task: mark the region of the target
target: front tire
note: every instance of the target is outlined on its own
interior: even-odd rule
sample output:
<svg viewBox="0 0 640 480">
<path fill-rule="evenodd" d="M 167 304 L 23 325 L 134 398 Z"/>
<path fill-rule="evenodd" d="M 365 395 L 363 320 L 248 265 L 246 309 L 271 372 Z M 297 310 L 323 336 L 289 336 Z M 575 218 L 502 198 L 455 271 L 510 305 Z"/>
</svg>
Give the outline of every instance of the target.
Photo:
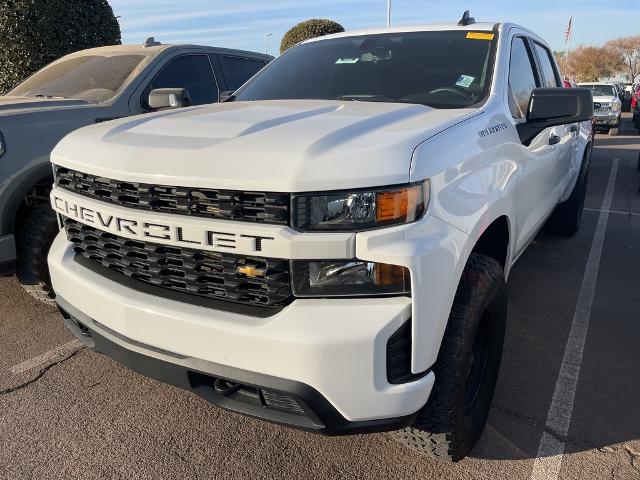
<svg viewBox="0 0 640 480">
<path fill-rule="evenodd" d="M 16 271 L 18 280 L 26 291 L 36 299 L 48 305 L 55 305 L 55 296 L 51 284 L 47 262 L 47 256 L 51 246 L 59 230 L 56 216 L 50 205 L 43 204 L 32 207 L 28 211 L 26 217 L 16 234 L 17 246 L 17 260 Z"/>
<path fill-rule="evenodd" d="M 495 259 L 479 254 L 471 254 L 458 287 L 436 363 L 433 368 L 435 376 L 435 383 L 427 403 L 419 413 L 413 425 L 392 434 L 396 440 L 425 455 L 447 461 L 457 462 L 463 459 L 479 439 L 486 423 L 497 380 L 502 353 L 507 311 L 507 299 L 503 268 Z"/>
</svg>

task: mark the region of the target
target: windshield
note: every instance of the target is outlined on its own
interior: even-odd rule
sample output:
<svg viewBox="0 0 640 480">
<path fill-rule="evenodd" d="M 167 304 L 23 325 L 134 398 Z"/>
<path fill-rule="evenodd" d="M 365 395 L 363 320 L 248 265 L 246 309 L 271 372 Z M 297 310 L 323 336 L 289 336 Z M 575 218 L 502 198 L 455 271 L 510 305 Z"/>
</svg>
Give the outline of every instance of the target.
<svg viewBox="0 0 640 480">
<path fill-rule="evenodd" d="M 136 67 L 147 57 L 143 55 L 116 55 L 112 56 L 92 55 L 87 55 L 67 59 L 50 65 L 39 71 L 9 92 L 7 95 L 33 97 L 37 96 L 48 97 L 57 97 L 79 99 L 94 103 L 104 102 L 114 97 L 123 86 Z"/>
<path fill-rule="evenodd" d="M 479 103 L 488 95 L 493 64 L 491 53 L 495 35 L 491 32 L 443 31 L 395 33 L 357 36 L 323 40 L 299 45 L 274 61 L 235 94 L 237 101 L 288 99 L 328 99 L 412 103 L 423 104 L 438 108 L 463 108 Z"/>
<path fill-rule="evenodd" d="M 594 97 L 599 96 L 616 96 L 615 90 L 612 85 L 578 85 L 583 88 L 587 88 L 591 90 Z"/>
</svg>

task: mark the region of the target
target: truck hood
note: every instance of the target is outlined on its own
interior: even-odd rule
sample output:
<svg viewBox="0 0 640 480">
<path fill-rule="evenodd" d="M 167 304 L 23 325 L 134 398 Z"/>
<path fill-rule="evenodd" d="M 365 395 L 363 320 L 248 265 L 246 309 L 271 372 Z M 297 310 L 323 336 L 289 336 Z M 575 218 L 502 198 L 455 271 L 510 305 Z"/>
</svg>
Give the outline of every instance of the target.
<svg viewBox="0 0 640 480">
<path fill-rule="evenodd" d="M 30 111 L 38 111 L 51 109 L 71 107 L 81 105 L 86 105 L 89 103 L 83 100 L 56 98 L 23 97 L 13 96 L 0 96 L 0 115 L 5 115 L 9 114 L 22 113 Z"/>
<path fill-rule="evenodd" d="M 304 100 L 233 102 L 139 116 L 87 127 L 73 133 L 61 141 L 52 153 L 52 161 L 57 164 L 96 175 L 126 181 L 207 188 L 293 192 L 366 187 L 408 182 L 413 151 L 419 143 L 449 127 L 480 113 L 478 109 L 439 110 L 421 105 L 348 101 Z"/>
</svg>

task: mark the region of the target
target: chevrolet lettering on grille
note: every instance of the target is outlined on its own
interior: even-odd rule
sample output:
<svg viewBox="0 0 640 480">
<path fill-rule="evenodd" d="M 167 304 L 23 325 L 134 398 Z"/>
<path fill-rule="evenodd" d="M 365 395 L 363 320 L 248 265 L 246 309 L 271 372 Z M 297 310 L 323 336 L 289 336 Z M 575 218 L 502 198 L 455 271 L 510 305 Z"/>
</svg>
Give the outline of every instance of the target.
<svg viewBox="0 0 640 480">
<path fill-rule="evenodd" d="M 103 209 L 95 202 L 67 198 L 69 194 L 54 190 L 51 195 L 53 206 L 56 212 L 63 216 L 97 228 L 101 230 L 113 233 L 127 238 L 212 251 L 227 252 L 236 252 L 246 254 L 261 254 L 268 249 L 269 243 L 276 242 L 274 237 L 235 232 L 216 228 L 212 229 L 193 223 L 189 225 L 179 221 L 170 221 L 145 218 L 133 212 L 129 215 L 124 215 L 117 213 L 106 204 Z"/>
</svg>

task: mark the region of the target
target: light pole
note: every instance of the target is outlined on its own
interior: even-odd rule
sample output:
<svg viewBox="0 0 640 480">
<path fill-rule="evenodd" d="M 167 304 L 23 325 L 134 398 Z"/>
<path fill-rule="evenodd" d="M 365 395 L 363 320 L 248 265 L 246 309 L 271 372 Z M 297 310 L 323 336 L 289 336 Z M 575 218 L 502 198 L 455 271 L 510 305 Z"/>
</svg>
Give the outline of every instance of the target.
<svg viewBox="0 0 640 480">
<path fill-rule="evenodd" d="M 391 4 L 392 0 L 387 0 L 387 26 L 389 27 L 391 24 Z"/>
<path fill-rule="evenodd" d="M 268 54 L 268 37 L 273 35 L 273 33 L 265 33 L 264 36 L 264 53 L 267 54 Z"/>
</svg>

